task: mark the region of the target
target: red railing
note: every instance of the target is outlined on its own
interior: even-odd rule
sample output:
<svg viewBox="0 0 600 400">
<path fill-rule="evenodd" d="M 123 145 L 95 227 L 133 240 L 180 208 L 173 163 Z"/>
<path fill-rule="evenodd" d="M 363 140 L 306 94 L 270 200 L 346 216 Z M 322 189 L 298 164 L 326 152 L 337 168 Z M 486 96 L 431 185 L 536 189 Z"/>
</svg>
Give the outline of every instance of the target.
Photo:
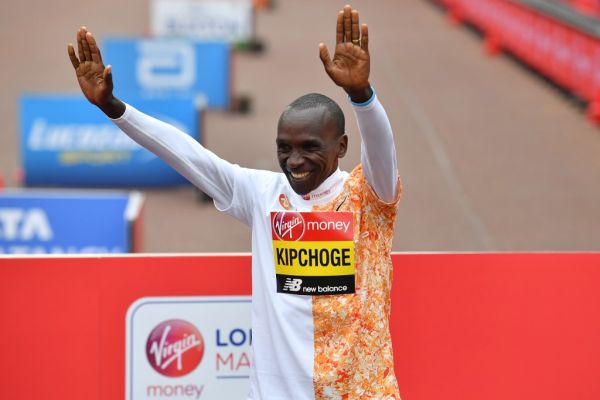
<svg viewBox="0 0 600 400">
<path fill-rule="evenodd" d="M 585 14 L 597 17 L 600 17 L 600 0 L 570 0 L 565 2 L 571 5 L 575 9 Z"/>
<path fill-rule="evenodd" d="M 437 0 L 447 8 L 451 20 L 457 22 L 467 22 L 483 32 L 485 39 L 485 49 L 488 54 L 495 54 L 502 51 L 507 51 L 565 89 L 588 103 L 588 116 L 595 124 L 600 124 L 600 38 L 584 29 L 532 8 L 524 3 L 519 3 L 507 0 Z M 578 3 L 592 3 L 586 0 Z"/>
</svg>

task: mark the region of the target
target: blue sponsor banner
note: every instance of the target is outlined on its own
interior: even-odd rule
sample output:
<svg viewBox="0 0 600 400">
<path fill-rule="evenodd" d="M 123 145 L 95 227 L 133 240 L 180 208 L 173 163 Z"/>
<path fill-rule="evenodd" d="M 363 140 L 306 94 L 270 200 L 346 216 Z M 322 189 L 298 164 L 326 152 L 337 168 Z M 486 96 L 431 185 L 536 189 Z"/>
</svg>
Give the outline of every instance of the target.
<svg viewBox="0 0 600 400">
<path fill-rule="evenodd" d="M 127 253 L 131 246 L 130 225 L 133 221 L 129 220 L 132 197 L 126 193 L 97 193 L 39 192 L 16 191 L 0 193 L 0 254 L 91 253 Z M 133 195 L 139 199 L 139 194 Z"/>
<path fill-rule="evenodd" d="M 25 172 L 25 184 L 31 186 L 112 187 L 155 187 L 181 185 L 188 182 L 169 166 L 152 153 L 138 145 L 125 134 L 99 110 L 88 102 L 81 94 L 74 96 L 22 96 L 20 105 L 21 149 L 22 164 Z M 199 114 L 191 98 L 170 99 L 145 99 L 127 98 L 127 102 L 142 111 L 164 121 L 176 126 L 188 134 L 198 131 L 199 126 L 198 122 Z M 199 134 L 192 135 L 199 139 Z"/>
<path fill-rule="evenodd" d="M 112 65 L 114 86 L 116 93 L 127 97 L 130 93 L 143 98 L 186 97 L 193 97 L 201 95 L 205 98 L 209 108 L 229 108 L 230 99 L 231 52 L 229 43 L 224 42 L 204 42 L 181 39 L 152 39 L 113 38 L 102 41 L 102 54 L 104 62 Z"/>
</svg>

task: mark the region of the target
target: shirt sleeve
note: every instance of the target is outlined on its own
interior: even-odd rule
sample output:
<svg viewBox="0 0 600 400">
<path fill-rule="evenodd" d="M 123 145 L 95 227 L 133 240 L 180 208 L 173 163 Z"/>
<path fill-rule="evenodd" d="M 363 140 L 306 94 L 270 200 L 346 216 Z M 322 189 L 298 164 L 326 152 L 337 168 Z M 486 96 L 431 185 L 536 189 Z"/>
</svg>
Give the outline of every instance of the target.
<svg viewBox="0 0 600 400">
<path fill-rule="evenodd" d="M 399 181 L 397 167 L 396 153 L 391 126 L 386 113 L 373 90 L 373 95 L 366 103 L 352 103 L 361 137 L 361 161 L 363 168 L 363 173 L 367 181 L 373 188 L 378 197 L 386 202 L 393 202 L 398 196 Z"/>
<path fill-rule="evenodd" d="M 201 145 L 198 141 L 171 125 L 143 113 L 126 103 L 126 109 L 122 117 L 112 120 L 119 128 L 137 143 L 154 153 L 197 187 L 213 199 L 216 207 L 220 210 L 228 210 L 232 204 L 236 187 L 236 182 L 243 178 L 245 169 L 225 161 Z M 250 223 L 247 215 L 234 215 L 243 222 Z"/>
</svg>

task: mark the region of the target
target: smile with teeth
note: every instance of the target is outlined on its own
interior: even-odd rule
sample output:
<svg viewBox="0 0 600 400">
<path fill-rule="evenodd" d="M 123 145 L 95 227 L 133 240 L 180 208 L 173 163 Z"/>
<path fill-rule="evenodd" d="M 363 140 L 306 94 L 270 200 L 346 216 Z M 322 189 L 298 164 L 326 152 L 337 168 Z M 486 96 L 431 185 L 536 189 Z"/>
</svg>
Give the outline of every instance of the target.
<svg viewBox="0 0 600 400">
<path fill-rule="evenodd" d="M 291 172 L 290 170 L 290 175 L 295 179 L 302 179 L 309 175 L 311 173 L 309 172 Z"/>
</svg>

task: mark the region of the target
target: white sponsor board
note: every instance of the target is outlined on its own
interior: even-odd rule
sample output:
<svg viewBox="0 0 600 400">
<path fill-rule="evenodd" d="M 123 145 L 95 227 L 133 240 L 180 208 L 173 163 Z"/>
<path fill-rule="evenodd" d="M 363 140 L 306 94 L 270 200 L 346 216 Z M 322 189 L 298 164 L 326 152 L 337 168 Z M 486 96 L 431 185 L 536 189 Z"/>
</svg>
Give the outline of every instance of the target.
<svg viewBox="0 0 600 400">
<path fill-rule="evenodd" d="M 220 40 L 232 42 L 241 42 L 248 41 L 252 38 L 253 30 L 253 7 L 252 0 L 152 0 L 150 13 L 151 27 L 152 34 L 159 37 L 185 37 L 206 40 Z"/>
<path fill-rule="evenodd" d="M 248 398 L 252 334 L 250 326 L 251 301 L 249 296 L 207 296 L 203 297 L 150 297 L 137 300 L 128 308 L 126 326 L 126 400 L 178 399 L 185 400 L 197 399 L 208 400 L 216 399 L 242 400 Z"/>
</svg>

